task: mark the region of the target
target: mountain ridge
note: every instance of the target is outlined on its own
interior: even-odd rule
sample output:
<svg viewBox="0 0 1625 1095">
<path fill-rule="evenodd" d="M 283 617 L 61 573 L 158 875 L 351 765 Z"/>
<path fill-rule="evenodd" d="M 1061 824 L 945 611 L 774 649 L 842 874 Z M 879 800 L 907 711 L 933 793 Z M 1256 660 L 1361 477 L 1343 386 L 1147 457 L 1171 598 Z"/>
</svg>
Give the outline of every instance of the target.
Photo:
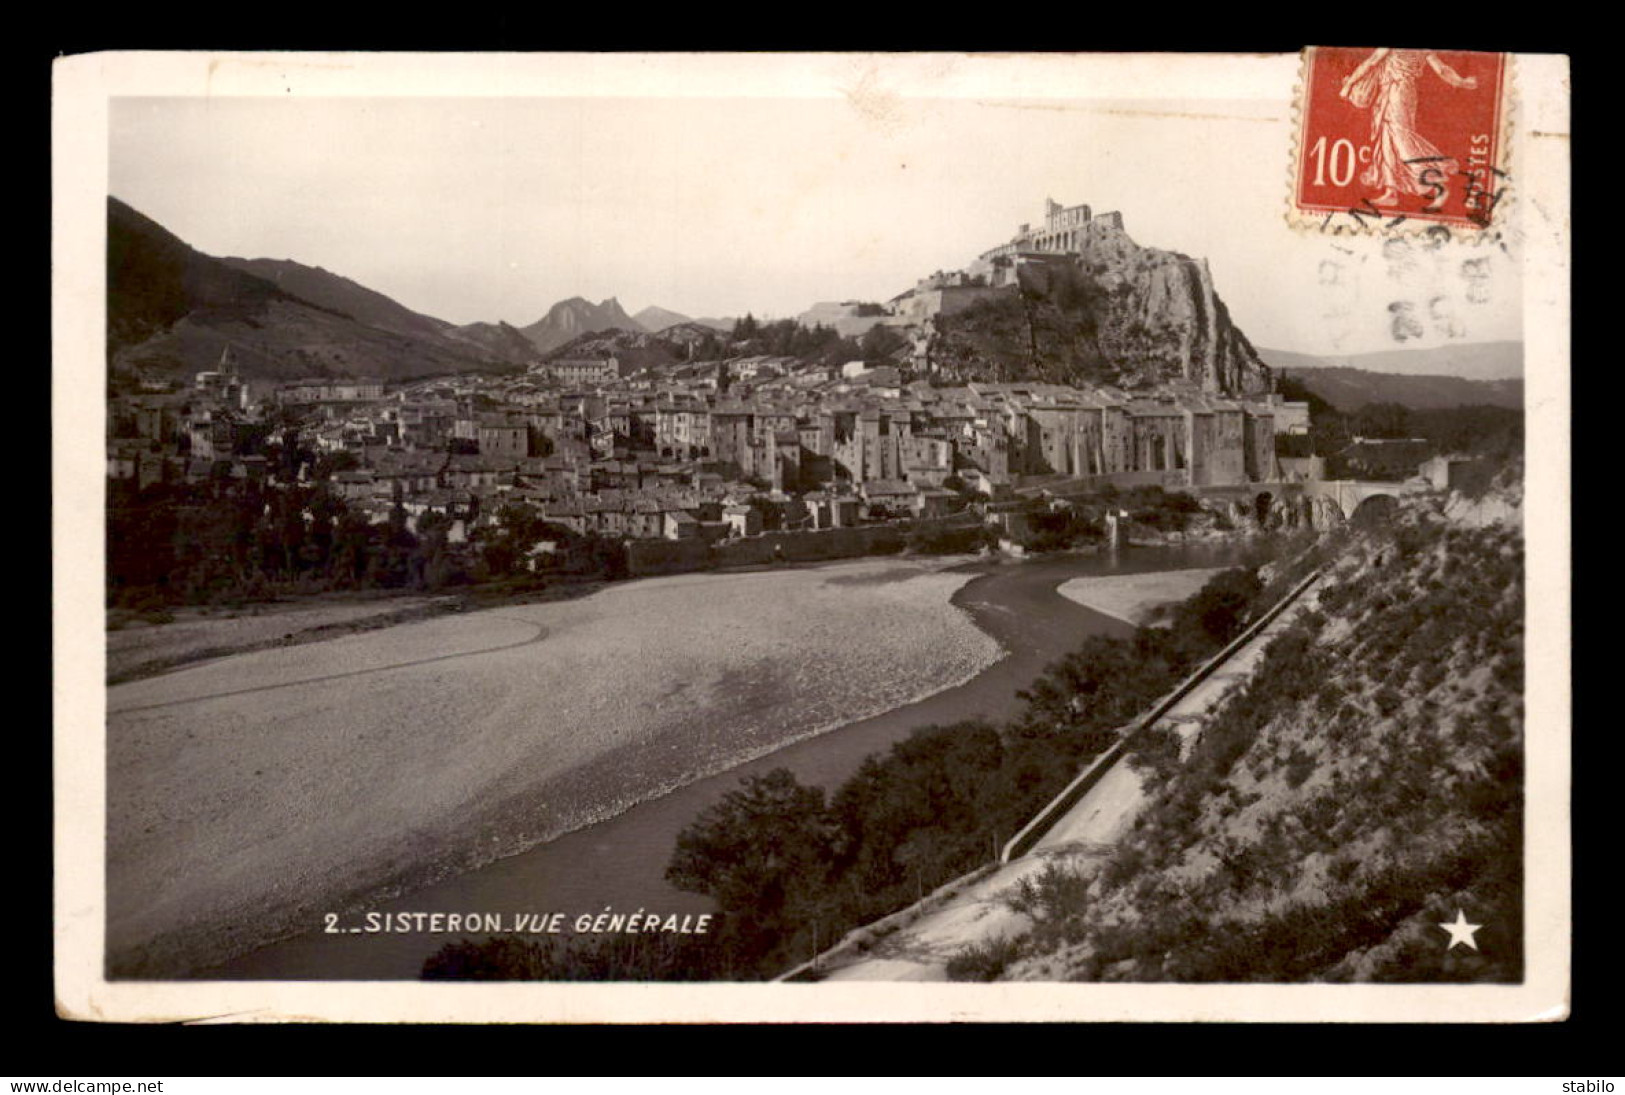
<svg viewBox="0 0 1625 1095">
<path fill-rule="evenodd" d="M 1469 380 L 1500 380 L 1521 379 L 1524 372 L 1523 342 L 1508 340 L 1462 342 L 1433 347 L 1400 348 L 1349 354 L 1328 355 L 1260 348 L 1258 354 L 1275 369 L 1294 369 L 1349 368 L 1394 375 L 1431 376 L 1451 376 Z"/>
<path fill-rule="evenodd" d="M 693 318 L 678 312 L 652 305 L 641 310 L 631 317 L 642 329 L 651 332 L 658 332 L 670 327 L 693 323 Z"/>
<path fill-rule="evenodd" d="M 118 372 L 182 376 L 214 368 L 228 348 L 245 378 L 279 382 L 313 376 L 362 376 L 401 379 L 471 370 L 517 368 L 522 363 L 499 359 L 478 345 L 423 328 L 436 322 L 342 277 L 288 260 L 270 260 L 259 268 L 324 299 L 311 300 L 287 289 L 249 269 L 198 251 L 152 219 L 109 194 L 107 208 L 107 351 L 109 368 Z M 346 303 L 376 318 L 388 314 L 394 328 L 372 326 L 337 304 Z"/>
<path fill-rule="evenodd" d="M 1339 411 L 1354 412 L 1373 403 L 1397 403 L 1414 410 L 1439 410 L 1465 406 L 1488 406 L 1522 410 L 1524 403 L 1524 383 L 1521 378 L 1500 380 L 1472 380 L 1454 376 L 1393 374 L 1343 367 L 1326 367 L 1317 369 L 1299 369 L 1282 375 L 1289 376 Z"/>
</svg>

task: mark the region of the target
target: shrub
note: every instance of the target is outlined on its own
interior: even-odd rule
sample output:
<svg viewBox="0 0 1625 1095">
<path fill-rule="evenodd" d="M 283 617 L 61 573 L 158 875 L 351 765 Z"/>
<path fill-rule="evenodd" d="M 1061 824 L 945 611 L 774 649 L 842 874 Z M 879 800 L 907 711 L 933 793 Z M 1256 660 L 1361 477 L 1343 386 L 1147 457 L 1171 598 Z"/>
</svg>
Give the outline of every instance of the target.
<svg viewBox="0 0 1625 1095">
<path fill-rule="evenodd" d="M 1007 907 L 1040 922 L 1056 922 L 1081 912 L 1090 886 L 1090 878 L 1067 870 L 1051 862 L 1037 875 L 1024 878 L 1003 900 Z"/>
<path fill-rule="evenodd" d="M 1002 936 L 962 949 L 947 962 L 946 973 L 951 981 L 962 982 L 989 982 L 997 980 L 1009 965 L 1020 956 L 1022 947 L 1020 939 Z"/>
<path fill-rule="evenodd" d="M 1302 785 L 1313 772 L 1316 766 L 1313 757 L 1295 745 L 1284 769 L 1284 777 L 1289 787 L 1296 788 Z"/>
</svg>

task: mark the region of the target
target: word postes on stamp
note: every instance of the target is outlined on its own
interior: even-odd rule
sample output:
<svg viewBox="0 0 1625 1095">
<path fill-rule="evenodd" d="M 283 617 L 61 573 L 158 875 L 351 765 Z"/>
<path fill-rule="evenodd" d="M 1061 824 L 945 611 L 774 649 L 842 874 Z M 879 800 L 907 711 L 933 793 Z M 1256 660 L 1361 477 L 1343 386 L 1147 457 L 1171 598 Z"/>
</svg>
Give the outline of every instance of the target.
<svg viewBox="0 0 1625 1095">
<path fill-rule="evenodd" d="M 1300 123 L 1291 198 L 1295 221 L 1350 228 L 1390 226 L 1416 221 L 1418 227 L 1444 225 L 1473 230 L 1489 228 L 1507 188 L 1503 123 L 1507 59 L 1504 54 L 1393 49 L 1317 48 L 1308 51 L 1300 97 Z"/>
</svg>

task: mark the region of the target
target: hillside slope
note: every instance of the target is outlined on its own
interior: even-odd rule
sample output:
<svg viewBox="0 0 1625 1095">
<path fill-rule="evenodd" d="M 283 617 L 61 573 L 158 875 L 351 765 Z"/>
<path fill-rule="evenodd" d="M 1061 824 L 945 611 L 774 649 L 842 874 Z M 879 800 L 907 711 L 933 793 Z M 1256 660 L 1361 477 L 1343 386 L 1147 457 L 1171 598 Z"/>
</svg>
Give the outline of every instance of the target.
<svg viewBox="0 0 1625 1095">
<path fill-rule="evenodd" d="M 477 322 L 451 328 L 446 334 L 451 338 L 470 342 L 483 348 L 495 356 L 504 360 L 516 362 L 529 362 L 536 357 L 535 345 L 516 328 L 502 321 L 495 323 Z"/>
<path fill-rule="evenodd" d="M 1004 978 L 1127 981 L 1516 981 L 1522 978 L 1523 562 L 1520 483 L 1505 482 L 1485 500 L 1410 499 L 1391 528 L 1343 531 L 1320 548 L 1332 558 L 1314 607 L 1271 645 L 1257 674 L 1204 730 L 1186 758 L 1171 736 L 1144 739 L 1133 760 L 1151 787 L 1151 801 L 1132 832 L 1093 877 L 1051 875 L 1031 898 L 1036 926 L 1004 952 Z M 1455 945 L 1440 927 L 1459 914 L 1478 926 L 1477 950 Z"/>
<path fill-rule="evenodd" d="M 445 321 L 412 311 L 385 295 L 320 267 L 311 267 L 294 261 L 263 258 L 251 259 L 224 257 L 221 262 L 266 280 L 289 294 L 333 311 L 342 313 L 359 322 L 384 330 L 435 338 L 453 326 Z"/>
<path fill-rule="evenodd" d="M 1339 410 L 1352 412 L 1372 403 L 1396 403 L 1414 410 L 1435 410 L 1466 406 L 1491 406 L 1522 410 L 1524 402 L 1523 379 L 1475 380 L 1443 375 L 1399 375 L 1345 367 L 1294 370 L 1291 375 L 1309 390 Z"/>
<path fill-rule="evenodd" d="M 110 357 L 162 332 L 196 310 L 224 316 L 250 315 L 274 301 L 293 302 L 297 299 L 256 275 L 230 267 L 194 250 L 163 227 L 112 196 L 108 201 L 108 263 L 107 274 L 108 346 Z"/>
<path fill-rule="evenodd" d="M 365 376 L 400 379 L 478 369 L 518 367 L 475 344 L 453 340 L 431 329 L 437 321 L 417 315 L 355 283 L 298 263 L 233 263 L 205 255 L 118 199 L 108 198 L 108 361 L 111 369 L 181 377 L 215 367 L 228 347 L 242 376 L 263 381 L 326 375 Z M 325 299 L 309 300 L 251 271 L 256 269 Z M 356 307 L 386 324 L 376 327 L 357 318 L 338 304 Z"/>
</svg>

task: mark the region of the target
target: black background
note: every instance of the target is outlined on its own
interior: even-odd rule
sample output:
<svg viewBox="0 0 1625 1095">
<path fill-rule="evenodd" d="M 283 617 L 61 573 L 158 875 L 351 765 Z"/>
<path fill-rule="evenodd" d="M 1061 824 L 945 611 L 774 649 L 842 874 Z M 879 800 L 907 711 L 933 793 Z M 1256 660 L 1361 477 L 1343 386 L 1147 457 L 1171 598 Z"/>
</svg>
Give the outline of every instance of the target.
<svg viewBox="0 0 1625 1095">
<path fill-rule="evenodd" d="M 8 174 L 28 200 L 12 204 L 15 225 L 36 225 L 34 260 L 24 259 L 14 233 L 13 326 L 44 335 L 14 351 L 7 373 L 23 438 L 9 450 L 15 496 L 5 528 L 14 603 L 37 609 L 39 625 L 16 613 L 11 663 L 15 668 L 6 798 L 14 873 L 6 880 L 8 1016 L 0 1075 L 37 1079 L 104 1076 L 295 1075 L 788 1074 L 1008 1075 L 1030 1072 L 1128 1077 L 1139 1075 L 1541 1075 L 1580 1078 L 1621 1075 L 1618 904 L 1612 896 L 1620 823 L 1611 781 L 1620 710 L 1595 707 L 1584 669 L 1612 648 L 1619 629 L 1586 631 L 1601 613 L 1601 585 L 1575 601 L 1575 885 L 1573 1015 L 1568 1022 L 1506 1026 L 1207 1024 L 1080 1026 L 995 1025 L 554 1027 L 206 1026 L 77 1023 L 56 1018 L 52 992 L 50 721 L 49 381 L 50 63 L 56 56 L 112 49 L 350 50 L 745 49 L 1020 51 L 1053 49 L 1257 52 L 1297 52 L 1304 44 L 1408 46 L 1568 53 L 1580 88 L 1596 55 L 1573 23 L 1543 40 L 1526 24 L 1557 13 L 1477 7 L 1342 9 L 1317 34 L 1298 11 L 1248 17 L 1257 33 L 1216 11 L 1205 29 L 1170 7 L 1145 28 L 1092 7 L 913 7 L 795 10 L 536 6 L 522 15 L 467 6 L 340 12 L 327 7 L 247 5 L 199 12 L 150 7 L 109 14 L 86 7 L 43 13 L 20 32 L 26 49 L 7 51 L 23 94 L 12 99 L 12 128 L 29 136 Z M 1610 509 L 1587 483 L 1619 458 L 1601 447 L 1618 426 L 1600 419 L 1613 409 L 1620 341 L 1587 338 L 1585 304 L 1617 283 L 1587 260 L 1615 250 L 1614 206 L 1605 199 L 1574 233 L 1576 388 L 1573 401 L 1575 490 L 1594 526 L 1589 539 L 1575 527 L 1575 589 L 1582 589 L 1590 560 L 1619 541 L 1595 521 Z M 1583 136 L 1588 111 L 1583 93 L 1575 96 L 1573 133 Z M 1575 156 L 1575 209 L 1584 206 L 1583 152 Z M 1439 28 L 1436 36 L 1414 37 L 1417 21 Z M 1384 24 L 1403 24 L 1409 37 L 1396 41 Z M 835 27 L 821 40 L 800 27 Z M 30 308 L 18 284 L 40 293 Z"/>
</svg>

